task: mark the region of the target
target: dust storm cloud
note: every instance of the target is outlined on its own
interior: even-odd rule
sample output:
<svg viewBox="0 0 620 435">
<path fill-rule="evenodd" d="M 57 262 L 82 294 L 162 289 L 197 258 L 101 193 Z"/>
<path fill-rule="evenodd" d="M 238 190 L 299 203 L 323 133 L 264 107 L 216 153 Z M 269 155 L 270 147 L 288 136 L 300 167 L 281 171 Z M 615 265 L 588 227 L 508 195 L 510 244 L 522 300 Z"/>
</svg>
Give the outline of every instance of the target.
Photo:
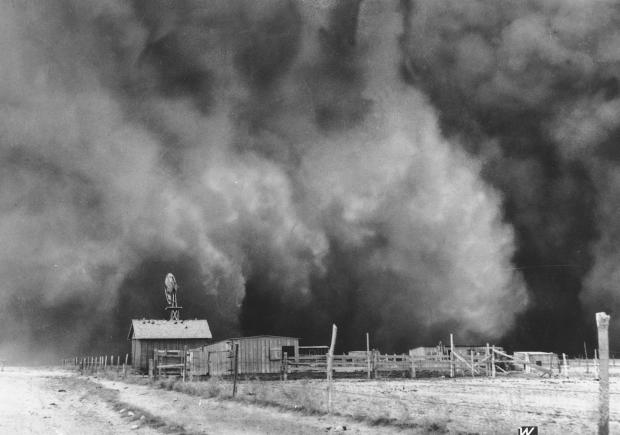
<svg viewBox="0 0 620 435">
<path fill-rule="evenodd" d="M 217 339 L 232 334 L 266 333 L 301 336 L 310 344 L 325 343 L 331 321 L 340 325 L 342 349 L 361 347 L 366 330 L 381 350 L 401 351 L 415 345 L 432 344 L 454 331 L 462 342 L 497 340 L 530 347 L 580 344 L 590 310 L 615 309 L 617 174 L 615 139 L 618 135 L 617 9 L 604 2 L 428 1 L 132 1 L 96 1 L 4 2 L 1 16 L 0 116 L 0 233 L 3 306 L 0 310 L 1 350 L 17 354 L 68 354 L 95 349 L 123 349 L 129 317 L 164 317 L 163 278 L 170 271 L 178 277 L 185 317 L 207 317 Z"/>
</svg>

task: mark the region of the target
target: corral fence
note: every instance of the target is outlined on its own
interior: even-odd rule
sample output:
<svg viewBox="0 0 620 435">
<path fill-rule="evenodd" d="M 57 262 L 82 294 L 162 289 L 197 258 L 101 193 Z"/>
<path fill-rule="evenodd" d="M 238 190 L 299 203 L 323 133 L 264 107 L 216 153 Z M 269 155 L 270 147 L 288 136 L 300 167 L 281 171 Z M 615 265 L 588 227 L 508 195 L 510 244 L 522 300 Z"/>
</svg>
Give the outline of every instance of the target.
<svg viewBox="0 0 620 435">
<path fill-rule="evenodd" d="M 394 377 L 423 377 L 444 376 L 448 377 L 471 376 L 494 376 L 507 373 L 524 371 L 548 375 L 559 374 L 571 367 L 577 367 L 581 365 L 593 367 L 597 364 L 592 361 L 568 360 L 564 367 L 557 358 L 546 364 L 505 353 L 501 347 L 487 346 L 473 348 L 459 349 L 459 347 L 440 349 L 436 352 L 420 353 L 413 349 L 407 354 L 384 354 L 377 350 L 355 351 L 344 354 L 331 356 L 331 374 L 336 377 L 352 377 L 374 379 Z M 204 348 L 190 349 L 185 348 L 181 350 L 154 350 L 153 358 L 149 360 L 148 375 L 153 378 L 176 376 L 193 380 L 212 375 L 216 371 L 218 376 L 233 376 L 235 372 L 235 356 L 233 351 L 209 351 Z M 277 378 L 281 379 L 307 377 L 324 377 L 328 370 L 328 354 L 303 354 L 305 347 L 299 346 L 300 354 L 289 356 L 286 352 L 282 353 L 277 371 L 264 373 L 254 373 L 246 367 L 239 374 Z M 104 370 L 111 370 L 126 375 L 130 368 L 129 353 L 123 358 L 119 355 L 106 355 L 78 357 L 62 360 L 62 366 L 76 369 L 83 373 L 94 373 Z"/>
<path fill-rule="evenodd" d="M 435 348 L 418 348 L 410 350 L 409 354 L 382 354 L 376 350 L 369 350 L 367 333 L 367 349 L 343 355 L 334 355 L 334 348 L 337 331 L 336 325 L 332 325 L 332 340 L 326 354 L 322 352 L 298 353 L 304 347 L 283 346 L 279 349 L 269 349 L 269 361 L 280 359 L 279 367 L 281 379 L 286 381 L 289 374 L 300 373 L 324 373 L 327 379 L 325 409 L 331 414 L 337 395 L 352 396 L 361 394 L 335 390 L 332 381 L 335 374 L 354 374 L 365 373 L 368 378 L 378 378 L 381 373 L 399 373 L 404 377 L 407 373 L 413 378 L 425 372 L 438 373 L 449 373 L 449 377 L 464 376 L 496 376 L 498 372 L 506 373 L 523 370 L 550 376 L 559 373 L 568 376 L 569 367 L 578 367 L 582 361 L 587 366 L 589 358 L 568 360 L 565 354 L 559 360 L 558 355 L 548 352 L 516 352 L 511 356 L 500 347 L 490 346 L 455 346 L 451 333 L 449 349 L 440 344 Z M 184 382 L 188 373 L 192 379 L 196 373 L 208 375 L 212 356 L 206 347 L 188 350 L 186 346 L 183 350 L 155 350 L 154 358 L 149 361 L 149 377 L 182 375 Z M 598 416 L 598 433 L 609 434 L 610 411 L 609 406 L 609 366 L 615 366 L 617 358 L 610 358 L 608 343 L 608 332 L 609 316 L 604 313 L 596 313 L 599 349 L 595 351 L 593 366 L 596 379 L 599 383 L 598 399 L 598 410 L 592 410 L 593 416 Z M 110 368 L 127 375 L 128 358 L 127 354 L 121 368 L 121 358 L 117 355 L 116 360 L 111 355 L 108 363 L 108 356 L 77 357 L 63 360 L 63 366 L 77 368 L 83 373 Z M 237 394 L 237 379 L 239 372 L 239 344 L 235 343 L 234 347 L 216 352 L 213 358 L 228 368 L 233 377 L 232 398 Z M 494 403 L 487 406 L 492 414 L 503 410 Z M 481 406 L 473 405 L 477 412 Z M 458 407 L 471 405 L 453 404 Z M 406 409 L 407 416 L 412 414 Z M 533 412 L 525 409 L 526 414 Z M 281 350 L 281 354 L 272 350 Z"/>
</svg>

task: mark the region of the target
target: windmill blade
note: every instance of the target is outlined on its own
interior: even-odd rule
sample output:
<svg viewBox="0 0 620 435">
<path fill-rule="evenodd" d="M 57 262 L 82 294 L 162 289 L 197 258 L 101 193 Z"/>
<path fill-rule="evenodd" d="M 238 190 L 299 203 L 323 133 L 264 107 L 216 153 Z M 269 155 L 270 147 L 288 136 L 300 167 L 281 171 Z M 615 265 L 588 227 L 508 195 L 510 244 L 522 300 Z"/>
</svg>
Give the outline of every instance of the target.
<svg viewBox="0 0 620 435">
<path fill-rule="evenodd" d="M 168 305 L 172 305 L 174 301 L 174 295 L 178 289 L 178 285 L 174 276 L 172 273 L 168 273 L 165 278 L 164 283 L 164 289 L 165 295 Z"/>
</svg>

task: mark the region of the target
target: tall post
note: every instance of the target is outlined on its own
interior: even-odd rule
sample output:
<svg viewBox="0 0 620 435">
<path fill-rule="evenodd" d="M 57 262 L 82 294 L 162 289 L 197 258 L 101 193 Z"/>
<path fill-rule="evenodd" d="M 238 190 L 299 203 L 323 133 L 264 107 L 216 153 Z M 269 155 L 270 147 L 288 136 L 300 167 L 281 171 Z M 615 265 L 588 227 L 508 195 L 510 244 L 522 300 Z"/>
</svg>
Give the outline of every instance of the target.
<svg viewBox="0 0 620 435">
<path fill-rule="evenodd" d="M 475 374 L 474 369 L 474 353 L 473 348 L 470 352 L 471 368 L 471 375 L 473 379 Z"/>
<path fill-rule="evenodd" d="M 566 358 L 566 354 L 564 353 L 562 354 L 563 360 L 563 372 L 564 376 L 568 378 L 568 366 Z"/>
<path fill-rule="evenodd" d="M 600 379 L 599 364 L 598 356 L 597 353 L 597 349 L 594 349 L 594 357 L 593 361 L 595 378 L 598 380 Z"/>
<path fill-rule="evenodd" d="M 367 368 L 367 379 L 370 379 L 371 377 L 371 367 L 370 358 L 369 339 L 369 334 L 367 331 L 366 336 L 366 348 Z"/>
<path fill-rule="evenodd" d="M 411 365 L 411 379 L 416 378 L 416 370 L 414 357 L 412 348 L 409 352 L 410 359 Z"/>
<path fill-rule="evenodd" d="M 187 345 L 184 346 L 183 355 L 183 382 L 186 382 L 187 372 L 187 357 L 188 349 Z"/>
<path fill-rule="evenodd" d="M 495 347 L 493 344 L 491 351 L 491 369 L 492 377 L 495 378 L 496 376 L 495 357 Z"/>
<path fill-rule="evenodd" d="M 236 396 L 237 388 L 238 364 L 239 343 L 235 343 L 234 354 L 234 364 L 233 385 L 233 395 L 232 393 L 233 398 Z"/>
<path fill-rule="evenodd" d="M 454 378 L 455 373 L 454 360 L 454 346 L 453 335 L 451 332 L 450 337 L 450 346 L 451 350 L 450 357 L 450 378 Z"/>
<path fill-rule="evenodd" d="M 333 357 L 335 344 L 337 333 L 337 327 L 334 323 L 332 326 L 332 333 L 330 347 L 328 352 L 327 365 L 327 369 L 328 393 L 328 413 L 331 413 L 332 407 L 332 375 Z"/>
<path fill-rule="evenodd" d="M 486 375 L 489 376 L 490 372 L 490 365 L 489 361 L 490 353 L 490 347 L 489 343 L 486 343 L 485 357 L 485 361 Z"/>
<path fill-rule="evenodd" d="M 596 319 L 598 334 L 599 371 L 600 376 L 599 387 L 599 412 L 598 435 L 608 435 L 609 431 L 609 372 L 608 368 L 609 362 L 609 354 L 608 331 L 610 316 L 602 311 L 596 314 Z"/>
<path fill-rule="evenodd" d="M 372 353 L 372 357 L 373 371 L 374 379 L 377 379 L 378 377 L 378 351 L 375 349 L 373 349 Z"/>
<path fill-rule="evenodd" d="M 584 340 L 584 355 L 586 366 L 586 373 L 589 373 L 589 368 L 588 357 L 586 343 Z"/>
</svg>

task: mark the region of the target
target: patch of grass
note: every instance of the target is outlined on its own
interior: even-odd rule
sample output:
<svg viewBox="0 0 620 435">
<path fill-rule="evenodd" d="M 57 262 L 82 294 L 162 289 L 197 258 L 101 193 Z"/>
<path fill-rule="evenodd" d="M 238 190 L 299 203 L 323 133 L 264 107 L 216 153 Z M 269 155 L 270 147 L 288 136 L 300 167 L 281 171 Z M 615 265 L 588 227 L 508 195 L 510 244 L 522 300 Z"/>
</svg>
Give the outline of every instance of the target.
<svg viewBox="0 0 620 435">
<path fill-rule="evenodd" d="M 209 378 L 204 381 L 192 381 L 184 382 L 180 379 L 171 377 L 157 380 L 150 380 L 146 377 L 133 375 L 126 378 L 111 378 L 123 382 L 139 384 L 204 398 L 213 398 L 221 400 L 232 400 L 243 403 L 273 408 L 283 411 L 291 411 L 300 413 L 304 415 L 327 415 L 325 396 L 321 394 L 307 382 L 301 382 L 294 385 L 274 383 L 269 381 L 251 380 L 242 381 L 238 385 L 238 394 L 236 398 L 232 399 L 232 382 L 218 378 Z M 407 415 L 402 418 L 397 418 L 386 416 L 375 417 L 363 414 L 353 415 L 333 411 L 332 415 L 352 418 L 357 421 L 372 426 L 382 426 L 398 428 L 404 431 L 414 429 L 426 431 L 430 433 L 448 433 L 447 422 L 443 421 L 421 422 L 412 422 Z M 153 424 L 158 424 L 156 419 Z"/>
<path fill-rule="evenodd" d="M 174 434 L 185 434 L 186 432 L 183 426 L 169 423 L 165 420 L 141 408 L 120 400 L 119 395 L 119 391 L 107 388 L 87 379 L 75 380 L 81 383 L 87 390 L 88 392 L 96 395 L 101 399 L 108 403 L 114 411 L 127 410 L 120 416 L 131 421 L 140 422 L 141 425 L 145 425 L 159 430 L 165 433 Z M 88 393 L 81 397 L 89 397 Z M 129 415 L 130 410 L 134 415 Z"/>
<path fill-rule="evenodd" d="M 178 380 L 173 383 L 172 389 L 175 391 L 191 395 L 204 397 L 207 398 L 222 398 L 227 397 L 231 394 L 230 391 L 229 385 L 224 385 L 221 380 L 215 378 L 211 378 L 206 381 L 196 382 L 183 382 Z"/>
</svg>

